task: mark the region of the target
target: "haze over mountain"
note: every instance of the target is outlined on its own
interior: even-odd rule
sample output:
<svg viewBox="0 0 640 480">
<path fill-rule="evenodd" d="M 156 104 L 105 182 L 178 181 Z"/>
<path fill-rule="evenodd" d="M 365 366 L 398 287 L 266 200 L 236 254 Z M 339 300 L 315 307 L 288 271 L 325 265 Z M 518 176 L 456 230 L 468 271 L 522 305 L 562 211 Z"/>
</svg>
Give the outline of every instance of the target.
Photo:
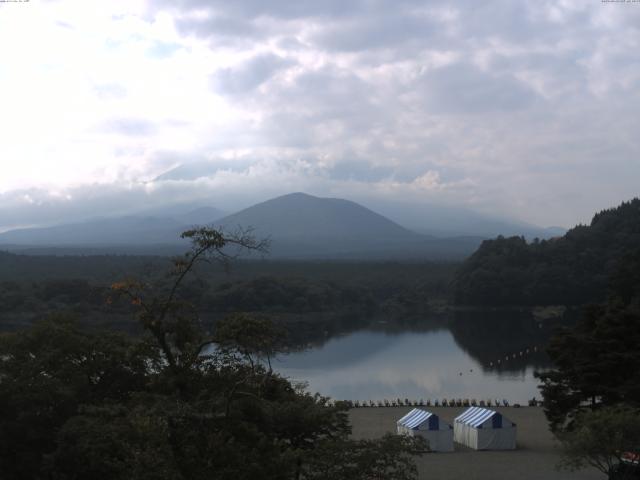
<svg viewBox="0 0 640 480">
<path fill-rule="evenodd" d="M 82 222 L 41 228 L 33 228 L 13 230 L 0 234 L 0 244 L 11 244 L 27 246 L 96 246 L 175 243 L 185 225 L 169 218 L 127 216 L 115 218 L 98 218 Z"/>
<path fill-rule="evenodd" d="M 27 228 L 8 231 L 0 234 L 0 246 L 16 251 L 25 251 L 33 253 L 52 253 L 52 248 L 63 253 L 130 253 L 171 254 L 180 252 L 187 244 L 178 237 L 180 233 L 194 225 L 218 225 L 230 230 L 252 227 L 257 237 L 270 237 L 272 241 L 270 256 L 276 258 L 400 258 L 459 259 L 471 254 L 483 239 L 501 235 L 522 235 L 530 239 L 535 237 L 546 238 L 562 234 L 562 230 L 544 229 L 522 222 L 509 221 L 487 216 L 460 208 L 413 208 L 407 205 L 381 204 L 379 210 L 391 212 L 403 220 L 404 226 L 390 218 L 352 201 L 335 198 L 322 198 L 302 193 L 291 193 L 262 202 L 225 217 L 221 211 L 211 206 L 198 207 L 193 204 L 178 204 L 167 207 L 142 210 L 139 214 L 117 217 L 101 217 L 39 228 Z"/>
<path fill-rule="evenodd" d="M 549 227 L 542 227 L 525 222 L 519 220 L 481 213 L 467 208 L 444 205 L 414 205 L 405 203 L 383 202 L 371 202 L 371 208 L 402 225 L 416 232 L 439 237 L 466 236 L 477 236 L 492 238 L 499 235 L 508 236 L 523 236 L 530 240 L 536 238 L 545 239 L 562 235 L 567 232 L 566 228 L 553 226 Z"/>
<path fill-rule="evenodd" d="M 429 204 L 394 201 L 388 198 L 384 199 L 372 198 L 358 198 L 359 203 L 366 205 L 374 211 L 415 232 L 441 237 L 462 236 L 480 236 L 490 238 L 500 235 L 509 236 L 524 236 L 529 239 L 538 238 L 548 238 L 564 234 L 567 230 L 562 227 L 542 227 L 516 219 L 498 215 L 482 213 L 466 207 L 433 203 Z M 214 163 L 207 161 L 194 161 L 178 165 L 155 178 L 153 182 L 164 181 L 186 182 L 191 181 L 207 181 L 220 170 L 237 171 L 245 166 L 244 162 L 219 160 Z"/>
<path fill-rule="evenodd" d="M 98 217 L 78 222 L 35 228 L 27 228 L 11 230 L 0 234 L 0 246 L 9 245 L 11 249 L 23 250 L 29 247 L 81 248 L 83 253 L 91 252 L 100 247 L 110 247 L 102 251 L 124 253 L 130 252 L 141 253 L 145 251 L 139 247 L 152 245 L 161 246 L 180 245 L 183 249 L 186 243 L 179 238 L 180 233 L 193 225 L 211 224 L 224 215 L 221 211 L 213 207 L 202 207 L 191 209 L 181 204 L 171 209 L 161 209 L 147 210 L 144 214 L 118 217 Z M 167 253 L 176 253 L 172 250 L 160 249 Z M 73 250 L 68 250 L 63 253 L 73 253 Z"/>
<path fill-rule="evenodd" d="M 188 203 L 186 204 L 164 205 L 165 206 L 144 209 L 127 216 L 149 217 L 170 218 L 175 220 L 182 224 L 209 224 L 228 215 L 229 212 L 225 212 L 217 208 L 208 205 L 204 205 L 196 203 Z"/>
<path fill-rule="evenodd" d="M 292 193 L 263 202 L 216 221 L 216 225 L 232 230 L 241 227 L 252 227 L 257 237 L 269 237 L 272 241 L 270 256 L 276 258 L 399 258 L 455 259 L 469 255 L 480 244 L 481 238 L 468 236 L 442 239 L 414 232 L 371 210 L 348 200 L 316 197 L 301 193 Z M 132 216 L 113 218 L 97 218 L 82 222 L 47 227 L 15 230 L 0 234 L 0 245 L 16 250 L 24 251 L 30 247 L 66 248 L 65 253 L 72 253 L 69 249 L 75 247 L 84 252 L 87 247 L 107 252 L 141 252 L 141 247 L 148 247 L 148 253 L 166 252 L 168 246 L 177 251 L 186 245 L 179 238 L 180 232 L 195 224 L 212 224 L 218 211 L 210 208 L 202 208 L 187 213 L 178 218 L 144 216 Z"/>
<path fill-rule="evenodd" d="M 403 227 L 383 216 L 357 203 L 342 199 L 332 198 L 321 198 L 302 193 L 292 193 L 262 202 L 215 222 L 228 228 L 239 225 L 252 226 L 258 235 L 263 234 L 275 235 L 292 239 L 314 237 L 320 240 L 340 237 L 346 240 L 379 240 L 417 238 L 417 234 Z"/>
<path fill-rule="evenodd" d="M 304 257 L 323 258 L 460 258 L 472 253 L 482 239 L 475 237 L 466 237 L 442 239 L 416 233 L 369 209 L 348 200 L 332 198 L 321 198 L 302 193 L 292 193 L 263 202 L 221 219 L 217 224 L 231 230 L 239 226 L 252 226 L 257 237 L 268 236 L 272 240 L 271 255 L 275 257 L 300 258 Z"/>
</svg>

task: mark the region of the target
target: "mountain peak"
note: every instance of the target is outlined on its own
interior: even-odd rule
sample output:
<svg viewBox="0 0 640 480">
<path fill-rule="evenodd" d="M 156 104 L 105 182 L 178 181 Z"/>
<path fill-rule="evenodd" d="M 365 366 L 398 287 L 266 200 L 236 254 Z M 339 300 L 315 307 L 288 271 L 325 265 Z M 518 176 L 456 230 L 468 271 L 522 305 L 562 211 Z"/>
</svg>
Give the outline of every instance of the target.
<svg viewBox="0 0 640 480">
<path fill-rule="evenodd" d="M 275 197 L 267 200 L 261 203 L 276 202 L 297 201 L 316 202 L 331 201 L 333 200 L 348 201 L 346 200 L 315 196 L 304 192 L 294 192 Z"/>
<path fill-rule="evenodd" d="M 232 226 L 238 225 L 251 226 L 255 229 L 257 234 L 267 234 L 272 236 L 305 237 L 317 239 L 322 238 L 382 238 L 411 236 L 416 235 L 385 217 L 354 202 L 341 199 L 316 197 L 302 192 L 294 192 L 265 201 L 224 218 L 219 223 L 223 225 Z"/>
<path fill-rule="evenodd" d="M 317 197 L 306 193 L 304 192 L 293 192 L 291 193 L 285 194 L 279 197 L 275 197 L 274 199 L 279 198 L 309 198 L 318 199 L 322 197 Z"/>
</svg>

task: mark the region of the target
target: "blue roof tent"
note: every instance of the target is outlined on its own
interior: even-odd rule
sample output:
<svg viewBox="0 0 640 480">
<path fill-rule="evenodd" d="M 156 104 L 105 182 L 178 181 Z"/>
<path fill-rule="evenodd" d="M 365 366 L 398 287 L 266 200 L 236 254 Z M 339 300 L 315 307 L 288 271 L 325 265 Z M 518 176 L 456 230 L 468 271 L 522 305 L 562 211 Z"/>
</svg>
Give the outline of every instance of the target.
<svg viewBox="0 0 640 480">
<path fill-rule="evenodd" d="M 438 416 L 431 412 L 420 409 L 413 409 L 397 421 L 397 430 L 398 434 L 413 436 L 423 436 L 429 443 L 429 447 L 431 451 L 453 451 L 453 430 L 451 426 L 445 422 L 441 422 Z"/>
<path fill-rule="evenodd" d="M 439 430 L 439 417 L 431 412 L 419 409 L 413 409 L 406 415 L 400 419 L 397 423 L 411 429 L 416 428 L 420 425 L 426 422 L 428 423 L 428 430 Z"/>
<path fill-rule="evenodd" d="M 516 425 L 505 417 L 500 413 L 496 411 L 480 407 L 471 407 L 466 410 L 454 420 L 454 437 L 455 441 L 462 444 L 477 450 L 492 449 L 516 449 Z"/>
<path fill-rule="evenodd" d="M 502 416 L 499 412 L 479 407 L 471 407 L 461 415 L 455 418 L 455 422 L 460 422 L 468 424 L 473 427 L 477 428 L 481 428 L 483 423 L 487 421 L 490 417 L 492 420 L 492 428 L 502 428 Z"/>
</svg>

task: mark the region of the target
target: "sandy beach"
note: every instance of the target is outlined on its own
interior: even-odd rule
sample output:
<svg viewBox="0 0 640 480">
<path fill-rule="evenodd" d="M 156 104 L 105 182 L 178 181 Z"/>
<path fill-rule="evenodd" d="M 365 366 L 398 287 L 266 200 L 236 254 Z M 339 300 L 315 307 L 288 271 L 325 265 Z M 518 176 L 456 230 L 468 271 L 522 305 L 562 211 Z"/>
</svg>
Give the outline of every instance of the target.
<svg viewBox="0 0 640 480">
<path fill-rule="evenodd" d="M 558 448 L 553 436 L 549 430 L 542 408 L 536 407 L 498 407 L 498 411 L 517 424 L 517 449 L 513 451 L 477 451 L 455 444 L 455 451 L 451 453 L 429 453 L 420 456 L 417 460 L 420 475 L 420 479 L 454 479 L 477 480 L 514 479 L 537 480 L 603 479 L 607 477 L 597 470 L 586 470 L 578 472 L 557 471 L 556 466 L 559 460 Z M 349 413 L 355 438 L 376 438 L 388 432 L 396 433 L 396 421 L 414 407 L 353 408 Z M 462 412 L 465 408 L 445 407 L 424 407 L 440 416 L 442 420 L 452 423 L 454 418 Z"/>
</svg>

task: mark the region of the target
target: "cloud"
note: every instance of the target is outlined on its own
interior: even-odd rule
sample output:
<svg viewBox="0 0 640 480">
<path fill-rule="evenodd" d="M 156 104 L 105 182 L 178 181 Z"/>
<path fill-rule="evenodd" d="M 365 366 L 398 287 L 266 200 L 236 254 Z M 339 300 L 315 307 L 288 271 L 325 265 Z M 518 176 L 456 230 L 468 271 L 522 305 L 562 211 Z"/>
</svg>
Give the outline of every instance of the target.
<svg viewBox="0 0 640 480">
<path fill-rule="evenodd" d="M 80 215 L 86 204 L 107 211 L 88 199 L 95 189 L 118 212 L 175 197 L 175 201 L 210 201 L 227 210 L 291 190 L 374 201 L 436 202 L 471 206 L 483 211 L 519 217 L 535 223 L 568 225 L 589 219 L 591 213 L 637 194 L 639 145 L 635 124 L 640 102 L 640 64 L 635 54 L 640 46 L 640 9 L 632 4 L 606 4 L 573 0 L 478 1 L 364 0 L 236 1 L 206 0 L 107 2 L 96 7 L 63 0 L 22 9 L 4 9 L 0 21 L 1 132 L 0 158 L 4 159 L 0 188 L 10 206 L 36 222 L 47 218 L 29 213 L 47 204 Z"/>
<path fill-rule="evenodd" d="M 179 32 L 185 35 L 193 35 L 209 39 L 214 38 L 219 42 L 229 43 L 236 42 L 246 42 L 247 39 L 258 39 L 264 37 L 268 33 L 252 22 L 241 18 L 237 18 L 221 15 L 207 15 L 205 16 L 181 16 L 176 19 L 176 26 Z"/>
<path fill-rule="evenodd" d="M 117 118 L 109 120 L 104 124 L 103 129 L 105 132 L 120 134 L 128 136 L 146 136 L 156 132 L 156 125 L 151 121 L 139 118 Z"/>
<path fill-rule="evenodd" d="M 116 83 L 107 83 L 105 84 L 100 84 L 94 85 L 93 89 L 95 93 L 99 98 L 107 100 L 112 99 L 121 99 L 126 97 L 127 92 L 125 87 Z"/>
<path fill-rule="evenodd" d="M 174 167 L 155 178 L 153 182 L 174 181 L 191 181 L 206 178 L 214 177 L 218 172 L 222 171 L 243 172 L 252 165 L 259 162 L 248 158 L 226 159 L 221 159 L 213 160 L 196 160 L 186 161 Z"/>
<path fill-rule="evenodd" d="M 294 62 L 270 53 L 255 56 L 238 66 L 231 68 L 222 69 L 213 75 L 211 81 L 212 87 L 215 92 L 233 95 L 239 95 L 244 94 L 258 87 L 267 81 L 278 72 L 294 64 Z"/>
<path fill-rule="evenodd" d="M 161 59 L 170 57 L 178 51 L 182 49 L 182 47 L 180 44 L 173 42 L 166 42 L 156 41 L 147 49 L 146 54 L 151 57 Z"/>
<path fill-rule="evenodd" d="M 409 44 L 424 45 L 432 40 L 436 31 L 441 27 L 434 19 L 426 15 L 419 15 L 395 10 L 382 14 L 351 18 L 347 20 L 327 26 L 314 35 L 311 39 L 314 44 L 330 51 L 358 52 L 388 48 L 395 48 Z"/>
<path fill-rule="evenodd" d="M 351 2 L 346 2 L 339 0 L 327 0 L 320 2 L 313 0 L 300 0 L 296 2 L 291 2 L 287 0 L 273 0 L 267 3 L 260 0 L 242 0 L 234 2 L 229 2 L 222 0 L 182 0 L 176 1 L 160 0 L 155 2 L 156 6 L 160 8 L 169 6 L 181 11 L 205 11 L 224 12 L 231 17 L 253 19 L 261 17 L 270 17 L 278 19 L 296 19 L 313 17 L 334 18 L 357 14 L 370 3 L 365 0 L 355 0 Z"/>
<path fill-rule="evenodd" d="M 428 111 L 436 114 L 443 113 L 475 114 L 499 111 L 519 110 L 526 107 L 535 100 L 535 93 L 523 83 L 511 76 L 484 72 L 468 64 L 454 64 L 434 70 L 423 76 L 420 81 L 422 90 L 420 94 L 424 100 Z"/>
<path fill-rule="evenodd" d="M 336 163 L 328 169 L 328 174 L 331 179 L 340 180 L 371 182 L 380 181 L 392 177 L 394 173 L 393 168 L 385 165 L 379 166 L 374 165 L 363 159 L 358 160 L 348 160 L 340 161 Z"/>
</svg>

